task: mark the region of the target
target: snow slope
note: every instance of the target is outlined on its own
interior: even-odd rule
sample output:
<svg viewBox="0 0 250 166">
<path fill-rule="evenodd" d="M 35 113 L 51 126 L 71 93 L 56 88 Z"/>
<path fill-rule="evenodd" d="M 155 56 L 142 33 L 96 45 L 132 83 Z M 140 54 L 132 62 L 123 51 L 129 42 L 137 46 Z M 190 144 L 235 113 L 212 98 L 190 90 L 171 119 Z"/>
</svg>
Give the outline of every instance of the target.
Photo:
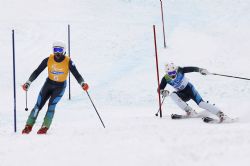
<svg viewBox="0 0 250 166">
<path fill-rule="evenodd" d="M 41 165 L 87 165 L 94 166 L 101 165 L 148 166 L 157 165 L 161 166 L 202 165 L 208 166 L 215 165 L 237 165 L 246 166 L 250 161 L 250 130 L 249 109 L 250 85 L 247 81 L 215 76 L 205 76 L 195 73 L 187 75 L 205 99 L 217 105 L 230 116 L 240 118 L 239 122 L 231 124 L 211 125 L 202 123 L 200 119 L 192 119 L 175 121 L 170 119 L 170 113 L 183 113 L 170 99 L 166 100 L 163 107 L 164 118 L 160 119 L 153 116 L 157 109 L 156 78 L 152 26 L 156 25 L 157 31 L 160 67 L 161 77 L 163 73 L 163 64 L 170 61 L 175 62 L 182 66 L 197 66 L 205 68 L 212 72 L 245 77 L 249 78 L 250 26 L 250 2 L 241 0 L 205 0 L 201 1 L 193 0 L 172 0 L 163 2 L 166 23 L 167 49 L 163 47 L 159 0 L 110 0 L 106 1 L 76 0 L 45 0 L 41 1 L 23 0 L 0 0 L 0 53 L 1 57 L 0 66 L 1 79 L 0 86 L 0 103 L 2 107 L 0 111 L 0 166 Z M 51 45 L 54 40 L 67 40 L 67 24 L 71 24 L 71 55 L 79 71 L 90 86 L 89 92 L 95 103 L 97 108 L 105 123 L 107 129 L 103 128 L 89 100 L 74 79 L 72 79 L 72 100 L 68 101 L 68 91 L 57 106 L 52 126 L 47 136 L 37 136 L 36 132 L 40 126 L 46 111 L 46 107 L 41 111 L 33 131 L 30 135 L 24 136 L 20 133 L 30 112 L 24 112 L 25 104 L 25 94 L 20 87 L 44 58 L 51 52 Z M 11 29 L 15 29 L 16 41 L 17 111 L 18 133 L 13 133 L 13 95 Z M 32 84 L 28 94 L 28 101 L 29 111 L 33 107 L 40 89 L 47 75 L 45 70 Z M 194 103 L 190 103 L 197 111 L 202 112 Z"/>
</svg>

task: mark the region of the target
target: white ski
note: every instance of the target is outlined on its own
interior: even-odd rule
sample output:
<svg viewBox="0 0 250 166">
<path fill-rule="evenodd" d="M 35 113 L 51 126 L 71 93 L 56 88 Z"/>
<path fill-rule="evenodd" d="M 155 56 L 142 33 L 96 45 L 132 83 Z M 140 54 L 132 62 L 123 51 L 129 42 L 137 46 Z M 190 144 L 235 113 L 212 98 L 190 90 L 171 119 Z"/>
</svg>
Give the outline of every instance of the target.
<svg viewBox="0 0 250 166">
<path fill-rule="evenodd" d="M 181 119 L 194 118 L 201 118 L 205 116 L 201 116 L 203 115 L 197 113 L 196 115 L 183 115 L 175 114 L 171 114 L 171 118 L 174 119 Z"/>
<path fill-rule="evenodd" d="M 236 122 L 240 119 L 238 118 L 231 118 L 227 117 L 222 121 L 221 121 L 218 119 L 211 118 L 209 117 L 204 117 L 202 118 L 203 122 L 208 123 L 218 123 L 216 124 L 221 123 L 231 123 Z"/>
</svg>

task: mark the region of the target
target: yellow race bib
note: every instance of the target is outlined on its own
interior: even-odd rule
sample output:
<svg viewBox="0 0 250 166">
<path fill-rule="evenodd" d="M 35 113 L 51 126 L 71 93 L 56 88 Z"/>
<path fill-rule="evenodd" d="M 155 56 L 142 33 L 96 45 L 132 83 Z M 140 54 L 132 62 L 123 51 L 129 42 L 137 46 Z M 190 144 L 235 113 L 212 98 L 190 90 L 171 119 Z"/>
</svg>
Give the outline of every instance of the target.
<svg viewBox="0 0 250 166">
<path fill-rule="evenodd" d="M 57 82 L 62 82 L 66 81 L 69 71 L 69 62 L 70 58 L 67 56 L 65 56 L 65 59 L 61 62 L 56 62 L 54 59 L 54 54 L 51 54 L 49 57 L 47 67 L 48 65 L 48 75 L 49 79 Z"/>
</svg>

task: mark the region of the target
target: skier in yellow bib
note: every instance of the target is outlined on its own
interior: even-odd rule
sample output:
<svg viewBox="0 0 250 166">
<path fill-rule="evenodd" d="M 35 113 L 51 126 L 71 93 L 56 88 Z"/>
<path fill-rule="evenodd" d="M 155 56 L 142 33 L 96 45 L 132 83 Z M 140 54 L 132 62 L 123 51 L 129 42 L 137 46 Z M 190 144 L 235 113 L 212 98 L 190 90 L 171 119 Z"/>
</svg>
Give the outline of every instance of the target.
<svg viewBox="0 0 250 166">
<path fill-rule="evenodd" d="M 28 134 L 31 132 L 33 125 L 34 125 L 40 111 L 48 99 L 49 99 L 48 109 L 43 122 L 42 127 L 38 130 L 37 134 L 46 134 L 52 122 L 55 111 L 56 104 L 57 104 L 63 95 L 66 87 L 67 78 L 69 71 L 73 74 L 76 79 L 83 89 L 83 90 L 88 91 L 88 84 L 84 82 L 84 80 L 79 73 L 71 59 L 67 56 L 65 56 L 66 52 L 65 51 L 66 47 L 64 43 L 59 41 L 53 43 L 53 54 L 43 60 L 36 70 L 32 73 L 27 82 L 22 86 L 25 91 L 27 91 L 32 83 L 47 66 L 48 68 L 48 77 L 45 82 L 40 92 L 36 103 L 29 116 L 25 127 L 22 132 L 22 134 Z"/>
</svg>

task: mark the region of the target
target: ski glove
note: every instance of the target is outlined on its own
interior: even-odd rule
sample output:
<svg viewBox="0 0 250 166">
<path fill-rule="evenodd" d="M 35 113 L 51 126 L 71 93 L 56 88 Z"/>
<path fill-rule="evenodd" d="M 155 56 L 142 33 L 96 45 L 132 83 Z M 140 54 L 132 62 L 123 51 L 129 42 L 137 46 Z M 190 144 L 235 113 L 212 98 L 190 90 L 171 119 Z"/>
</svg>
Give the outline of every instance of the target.
<svg viewBox="0 0 250 166">
<path fill-rule="evenodd" d="M 23 90 L 28 91 L 29 88 L 31 84 L 31 81 L 28 81 L 22 85 Z"/>
<path fill-rule="evenodd" d="M 86 83 L 82 83 L 82 89 L 85 91 L 87 91 L 89 88 L 88 84 Z"/>
<path fill-rule="evenodd" d="M 209 73 L 207 69 L 200 69 L 200 71 L 199 72 L 203 75 L 209 75 L 210 73 L 210 71 Z"/>
<path fill-rule="evenodd" d="M 169 95 L 169 91 L 167 90 L 160 90 L 160 94 L 164 97 L 167 97 Z"/>
</svg>

